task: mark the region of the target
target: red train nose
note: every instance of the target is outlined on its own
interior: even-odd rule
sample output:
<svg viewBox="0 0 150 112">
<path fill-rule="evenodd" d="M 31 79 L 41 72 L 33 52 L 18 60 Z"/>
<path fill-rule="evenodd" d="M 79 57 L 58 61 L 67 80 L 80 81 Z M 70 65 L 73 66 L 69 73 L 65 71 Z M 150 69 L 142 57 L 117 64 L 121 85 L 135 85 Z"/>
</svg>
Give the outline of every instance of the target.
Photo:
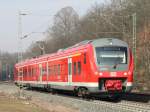
<svg viewBox="0 0 150 112">
<path fill-rule="evenodd" d="M 111 90 L 122 90 L 122 81 L 120 80 L 106 80 L 105 83 L 105 89 L 109 91 L 109 90 L 113 91 Z"/>
</svg>

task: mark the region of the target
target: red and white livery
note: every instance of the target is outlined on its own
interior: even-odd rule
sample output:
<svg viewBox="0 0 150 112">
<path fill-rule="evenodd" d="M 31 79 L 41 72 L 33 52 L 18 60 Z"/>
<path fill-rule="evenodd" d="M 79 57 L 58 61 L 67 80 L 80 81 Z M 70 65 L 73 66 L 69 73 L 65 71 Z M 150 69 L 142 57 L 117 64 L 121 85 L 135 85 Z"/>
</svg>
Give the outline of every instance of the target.
<svg viewBox="0 0 150 112">
<path fill-rule="evenodd" d="M 26 60 L 15 65 L 15 83 L 30 87 L 43 87 L 49 89 L 53 89 L 66 90 L 75 91 L 78 95 L 82 94 L 93 93 L 125 92 L 129 92 L 132 88 L 133 80 L 133 57 L 130 49 L 127 44 L 123 41 L 117 39 L 111 38 L 102 38 L 104 39 L 87 40 L 65 49 L 60 49 L 56 53 L 44 55 L 40 57 Z"/>
</svg>

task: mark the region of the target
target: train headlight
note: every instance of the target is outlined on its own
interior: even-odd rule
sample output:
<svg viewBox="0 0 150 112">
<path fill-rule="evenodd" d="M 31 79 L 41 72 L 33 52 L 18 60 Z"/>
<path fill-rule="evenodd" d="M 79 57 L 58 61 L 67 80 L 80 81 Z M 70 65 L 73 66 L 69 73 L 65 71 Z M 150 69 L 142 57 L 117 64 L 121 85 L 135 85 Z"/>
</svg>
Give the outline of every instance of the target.
<svg viewBox="0 0 150 112">
<path fill-rule="evenodd" d="M 98 72 L 96 70 L 95 75 L 98 75 Z"/>
<path fill-rule="evenodd" d="M 131 71 L 129 71 L 128 74 L 131 75 Z"/>
<path fill-rule="evenodd" d="M 127 72 L 124 72 L 125 77 L 127 74 Z"/>
<path fill-rule="evenodd" d="M 100 72 L 99 75 L 102 76 L 104 74 Z"/>
<path fill-rule="evenodd" d="M 114 43 L 111 42 L 108 44 L 112 45 Z"/>
</svg>

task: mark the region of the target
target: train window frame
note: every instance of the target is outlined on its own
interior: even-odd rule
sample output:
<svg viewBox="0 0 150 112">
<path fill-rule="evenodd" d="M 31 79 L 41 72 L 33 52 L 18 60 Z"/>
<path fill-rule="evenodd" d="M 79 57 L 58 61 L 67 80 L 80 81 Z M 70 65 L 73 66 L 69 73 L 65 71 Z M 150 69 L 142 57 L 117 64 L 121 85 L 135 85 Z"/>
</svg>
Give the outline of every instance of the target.
<svg viewBox="0 0 150 112">
<path fill-rule="evenodd" d="M 54 75 L 57 75 L 57 65 L 54 65 Z"/>
<path fill-rule="evenodd" d="M 76 75 L 77 73 L 77 63 L 75 61 L 73 64 L 74 69 L 73 67 L 73 74 Z"/>
<path fill-rule="evenodd" d="M 47 71 L 45 67 L 42 67 L 42 75 L 44 75 L 48 72 Z"/>
<path fill-rule="evenodd" d="M 51 70 L 50 75 L 53 75 L 54 66 L 52 65 L 50 66 Z"/>
<path fill-rule="evenodd" d="M 60 75 L 61 71 L 61 65 L 59 63 L 57 68 L 58 70 L 58 75 Z"/>
<path fill-rule="evenodd" d="M 31 74 L 31 66 L 28 67 L 28 71 L 29 77 L 33 76 Z"/>
<path fill-rule="evenodd" d="M 23 76 L 26 76 L 26 68 L 24 66 L 23 71 Z"/>
<path fill-rule="evenodd" d="M 78 61 L 77 64 L 77 69 L 78 67 L 77 72 L 80 76 L 81 72 L 81 61 Z"/>
<path fill-rule="evenodd" d="M 24 77 L 24 71 L 23 67 L 19 69 L 19 75 Z"/>
<path fill-rule="evenodd" d="M 31 78 L 33 76 L 32 73 L 32 68 L 31 66 L 30 72 Z"/>
<path fill-rule="evenodd" d="M 36 73 L 36 70 L 34 66 L 33 68 L 33 75 L 37 74 Z"/>
<path fill-rule="evenodd" d="M 84 55 L 84 64 L 86 64 L 86 57 L 87 59 L 86 53 L 82 54 Z"/>
<path fill-rule="evenodd" d="M 43 68 L 42 64 L 39 64 L 39 76 L 42 76 L 43 74 Z"/>
<path fill-rule="evenodd" d="M 61 66 L 60 69 L 62 73 L 63 71 L 63 64 L 59 65 Z"/>
<path fill-rule="evenodd" d="M 98 65 L 102 65 L 104 63 L 101 63 L 100 59 L 99 61 L 97 54 L 98 56 L 101 49 L 102 51 L 100 52 L 104 51 L 102 52 L 107 51 L 122 51 L 120 50 L 124 51 L 125 58 L 125 62 L 121 63 L 117 63 L 120 64 L 127 64 L 128 62 L 128 57 L 127 59 L 128 55 L 127 47 L 117 46 L 109 47 L 111 46 L 107 46 L 105 47 L 97 47 L 95 48 L 96 52 L 96 56 L 97 60 L 96 60 Z M 105 64 L 107 64 L 106 62 Z M 110 63 L 109 62 L 109 64 L 110 64 Z"/>
<path fill-rule="evenodd" d="M 35 68 L 33 66 L 31 69 L 31 76 L 35 75 Z"/>
<path fill-rule="evenodd" d="M 48 75 L 51 75 L 51 66 L 49 64 L 48 69 Z"/>
<path fill-rule="evenodd" d="M 68 63 L 68 72 L 70 76 L 72 73 L 72 68 L 71 70 L 72 63 Z"/>
</svg>

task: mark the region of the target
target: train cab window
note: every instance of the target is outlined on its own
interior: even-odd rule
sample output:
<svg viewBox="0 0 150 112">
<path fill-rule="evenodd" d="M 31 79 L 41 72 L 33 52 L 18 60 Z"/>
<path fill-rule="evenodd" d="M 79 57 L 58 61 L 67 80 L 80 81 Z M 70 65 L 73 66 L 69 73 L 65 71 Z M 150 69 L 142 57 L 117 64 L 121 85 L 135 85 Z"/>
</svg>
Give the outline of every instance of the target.
<svg viewBox="0 0 150 112">
<path fill-rule="evenodd" d="M 76 62 L 75 61 L 73 65 L 74 67 L 73 71 L 74 69 L 74 75 L 76 75 L 76 70 L 77 70 L 76 66 Z"/>
<path fill-rule="evenodd" d="M 82 62 L 78 61 L 78 72 L 77 70 L 78 74 L 81 74 L 81 63 Z"/>
<path fill-rule="evenodd" d="M 127 64 L 127 48 L 125 47 L 96 47 L 95 50 L 96 48 L 96 53 L 97 61 L 98 65 L 106 65 L 104 66 L 109 65 L 124 64 Z"/>
<path fill-rule="evenodd" d="M 84 53 L 84 64 L 86 64 L 86 53 Z"/>
</svg>

